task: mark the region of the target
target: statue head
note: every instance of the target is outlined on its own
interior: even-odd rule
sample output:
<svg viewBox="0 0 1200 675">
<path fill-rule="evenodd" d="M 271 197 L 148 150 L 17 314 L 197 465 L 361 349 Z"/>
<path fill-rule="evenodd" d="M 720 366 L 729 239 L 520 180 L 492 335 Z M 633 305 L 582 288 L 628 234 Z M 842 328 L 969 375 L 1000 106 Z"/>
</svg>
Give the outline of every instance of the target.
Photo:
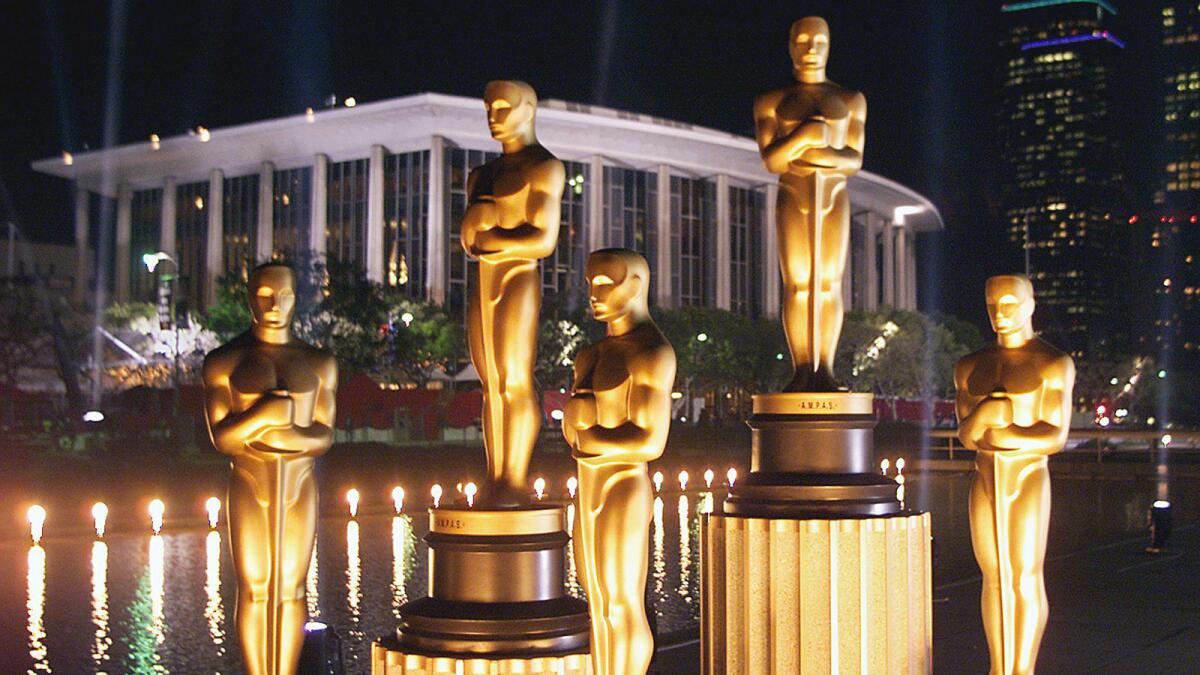
<svg viewBox="0 0 1200 675">
<path fill-rule="evenodd" d="M 534 136 L 534 122 L 537 106 L 537 95 L 531 86 L 521 81 L 509 80 L 496 80 L 488 83 L 485 90 L 484 98 L 488 116 L 489 129 L 493 138 L 502 143 L 521 138 L 532 140 Z"/>
<path fill-rule="evenodd" d="M 293 270 L 287 265 L 275 262 L 260 264 L 251 271 L 248 281 L 248 300 L 254 325 L 266 328 L 283 329 L 290 327 L 295 305 L 295 282 Z"/>
<path fill-rule="evenodd" d="M 799 19 L 791 25 L 789 47 L 795 73 L 799 76 L 803 72 L 823 75 L 828 59 L 830 38 L 828 24 L 822 17 L 810 16 Z"/>
<path fill-rule="evenodd" d="M 1033 287 L 1029 279 L 1022 275 L 997 275 L 989 278 L 986 283 L 986 299 L 989 318 L 996 334 L 1000 337 L 1026 332 L 1032 336 L 1032 326 L 1031 319 L 1035 306 Z"/>
<path fill-rule="evenodd" d="M 646 259 L 635 251 L 621 248 L 607 248 L 594 251 L 589 255 L 586 267 L 586 276 L 589 286 L 589 300 L 595 319 L 609 323 L 627 316 L 643 316 L 648 314 L 649 269 Z"/>
</svg>

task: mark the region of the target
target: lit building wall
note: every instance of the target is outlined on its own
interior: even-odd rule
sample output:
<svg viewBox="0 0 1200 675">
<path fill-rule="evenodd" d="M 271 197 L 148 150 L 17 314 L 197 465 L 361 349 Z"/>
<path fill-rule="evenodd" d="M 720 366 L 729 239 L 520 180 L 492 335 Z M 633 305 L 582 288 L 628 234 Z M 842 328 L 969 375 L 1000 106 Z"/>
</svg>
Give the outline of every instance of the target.
<svg viewBox="0 0 1200 675">
<path fill-rule="evenodd" d="M 57 159 L 34 162 L 35 170 L 73 180 L 78 189 L 75 241 L 81 257 L 107 233 L 115 275 L 136 299 L 151 280 L 140 265 L 140 255 L 157 246 L 178 256 L 185 296 L 196 309 L 211 303 L 222 274 L 245 273 L 252 263 L 269 259 L 302 260 L 308 255 L 354 264 L 372 280 L 463 313 L 471 264 L 459 243 L 459 226 L 466 209 L 468 172 L 499 155 L 476 100 L 435 94 L 419 95 L 214 130 L 206 142 L 190 136 L 161 139 L 159 146 L 136 145 L 78 154 L 70 166 Z M 662 308 L 689 305 L 725 308 L 752 316 L 776 316 L 779 311 L 778 245 L 774 225 L 776 178 L 764 170 L 754 140 L 673 121 L 593 106 L 544 100 L 538 111 L 539 140 L 563 160 L 566 170 L 558 248 L 539 265 L 544 292 L 556 307 L 577 308 L 587 299 L 583 273 L 588 250 L 618 245 L 642 252 L 652 268 L 652 303 Z M 918 233 L 943 227 L 937 209 L 918 193 L 865 170 L 850 179 L 853 243 L 845 290 L 850 308 L 917 307 L 915 246 Z M 99 217 L 91 206 L 115 203 L 115 217 Z M 156 189 L 162 195 L 157 222 L 151 196 Z M 119 186 L 113 195 L 92 199 L 111 183 Z"/>
<path fill-rule="evenodd" d="M 1200 204 L 1200 4 L 1175 0 L 1162 3 L 1161 14 L 1161 88 L 1163 124 L 1163 152 L 1159 184 L 1153 202 L 1171 209 L 1191 209 Z"/>
<path fill-rule="evenodd" d="M 1005 57 L 999 126 L 1001 137 L 1001 195 L 1013 269 L 1029 274 L 1038 296 L 1039 325 L 1043 333 L 1078 357 L 1111 349 L 1121 331 L 1109 310 L 1117 285 L 1119 218 L 1124 211 L 1118 197 L 1123 171 L 1117 149 L 1120 130 L 1115 110 L 1114 66 L 1126 45 L 1106 27 L 1117 10 L 1107 1 L 1034 0 L 1003 5 L 1005 32 L 1000 44 Z"/>
</svg>

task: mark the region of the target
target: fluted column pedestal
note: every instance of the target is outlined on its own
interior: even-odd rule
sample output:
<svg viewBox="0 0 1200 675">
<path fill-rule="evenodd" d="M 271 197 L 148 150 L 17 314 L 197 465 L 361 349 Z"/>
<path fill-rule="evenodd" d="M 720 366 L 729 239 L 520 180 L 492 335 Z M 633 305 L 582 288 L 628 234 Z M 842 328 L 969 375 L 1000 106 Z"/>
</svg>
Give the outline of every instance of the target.
<svg viewBox="0 0 1200 675">
<path fill-rule="evenodd" d="M 704 673 L 921 673 L 930 672 L 931 634 L 931 596 L 930 519 L 928 513 L 845 519 L 796 519 L 746 518 L 715 513 L 704 516 L 702 527 L 702 664 Z"/>
<path fill-rule="evenodd" d="M 703 519 L 701 530 L 702 572 L 701 635 L 702 672 L 711 675 L 866 673 L 927 673 L 931 667 L 931 566 L 929 514 L 902 511 L 895 482 L 873 470 L 873 397 L 868 394 L 832 392 L 766 394 L 753 397 L 751 473 L 733 486 L 727 499 Z"/>
</svg>

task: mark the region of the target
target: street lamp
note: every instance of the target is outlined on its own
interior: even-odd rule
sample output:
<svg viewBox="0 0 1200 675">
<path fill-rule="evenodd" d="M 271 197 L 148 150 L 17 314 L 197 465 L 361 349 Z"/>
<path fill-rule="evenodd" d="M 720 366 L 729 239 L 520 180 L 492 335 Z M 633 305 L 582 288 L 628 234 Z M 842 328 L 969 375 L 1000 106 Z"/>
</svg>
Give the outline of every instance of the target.
<svg viewBox="0 0 1200 675">
<path fill-rule="evenodd" d="M 142 261 L 148 271 L 158 276 L 157 297 L 157 308 L 160 330 L 167 330 L 173 328 L 175 340 L 173 362 L 173 416 L 177 416 L 179 411 L 180 366 L 179 349 L 179 321 L 176 298 L 177 280 L 180 276 L 178 262 L 169 254 L 163 251 L 143 254 Z M 162 263 L 170 263 L 172 270 L 161 269 Z"/>
</svg>

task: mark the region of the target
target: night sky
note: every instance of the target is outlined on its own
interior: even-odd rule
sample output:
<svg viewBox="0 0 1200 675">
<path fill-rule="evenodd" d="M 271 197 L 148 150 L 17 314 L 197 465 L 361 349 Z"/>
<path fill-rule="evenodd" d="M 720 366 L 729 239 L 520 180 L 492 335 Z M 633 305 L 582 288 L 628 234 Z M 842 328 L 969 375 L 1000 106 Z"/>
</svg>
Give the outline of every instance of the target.
<svg viewBox="0 0 1200 675">
<path fill-rule="evenodd" d="M 72 213 L 66 182 L 33 174 L 30 160 L 117 142 L 144 141 L 151 132 L 166 137 L 199 125 L 215 128 L 317 109 L 331 92 L 366 102 L 428 90 L 477 97 L 489 79 L 508 78 L 530 81 L 542 97 L 594 103 L 751 135 L 753 96 L 791 81 L 786 35 L 791 21 L 809 13 L 825 16 L 831 25 L 830 79 L 864 92 L 868 101 L 865 168 L 904 183 L 929 197 L 940 208 L 948 230 L 924 239 L 920 247 L 921 305 L 983 322 L 982 280 L 1000 270 L 986 251 L 1000 242 L 991 156 L 1000 3 L 980 0 L 678 3 L 672 2 L 444 3 L 242 2 L 8 3 L 2 27 L 4 95 L 0 97 L 0 216 L 17 222 L 31 239 L 70 242 Z M 985 252 L 966 265 L 966 250 Z"/>
</svg>

